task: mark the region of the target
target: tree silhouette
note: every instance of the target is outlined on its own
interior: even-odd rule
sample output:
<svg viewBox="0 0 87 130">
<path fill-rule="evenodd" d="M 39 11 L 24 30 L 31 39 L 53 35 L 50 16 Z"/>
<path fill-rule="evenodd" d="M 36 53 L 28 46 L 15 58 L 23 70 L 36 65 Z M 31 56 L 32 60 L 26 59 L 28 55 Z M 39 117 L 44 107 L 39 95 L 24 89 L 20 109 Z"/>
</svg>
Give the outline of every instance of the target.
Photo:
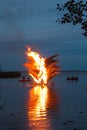
<svg viewBox="0 0 87 130">
<path fill-rule="evenodd" d="M 81 25 L 81 29 L 85 32 L 81 33 L 86 37 L 87 37 L 87 1 L 84 2 L 83 0 L 77 0 L 79 1 L 72 0 L 70 0 L 68 1 L 62 5 L 61 4 L 57 4 L 57 8 L 58 12 L 63 12 L 62 15 L 63 16 L 59 16 L 56 22 L 63 24 L 70 23 L 74 25 L 80 24 Z"/>
</svg>

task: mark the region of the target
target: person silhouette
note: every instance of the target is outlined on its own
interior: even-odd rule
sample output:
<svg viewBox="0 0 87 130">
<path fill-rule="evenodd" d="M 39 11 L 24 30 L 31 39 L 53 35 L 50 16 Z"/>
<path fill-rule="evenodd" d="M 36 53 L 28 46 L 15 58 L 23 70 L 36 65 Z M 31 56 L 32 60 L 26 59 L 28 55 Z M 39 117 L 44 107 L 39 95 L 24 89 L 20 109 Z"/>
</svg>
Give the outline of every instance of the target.
<svg viewBox="0 0 87 130">
<path fill-rule="evenodd" d="M 25 76 L 23 76 L 22 79 L 25 80 Z"/>
</svg>

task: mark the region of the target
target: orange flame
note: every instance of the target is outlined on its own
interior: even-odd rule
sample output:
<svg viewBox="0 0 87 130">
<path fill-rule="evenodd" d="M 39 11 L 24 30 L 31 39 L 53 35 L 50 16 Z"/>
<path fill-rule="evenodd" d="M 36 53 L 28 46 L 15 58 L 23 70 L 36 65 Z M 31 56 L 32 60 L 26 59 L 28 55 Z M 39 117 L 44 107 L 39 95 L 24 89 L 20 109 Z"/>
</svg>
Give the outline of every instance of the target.
<svg viewBox="0 0 87 130">
<path fill-rule="evenodd" d="M 27 46 L 27 51 L 26 53 L 28 58 L 28 62 L 26 63 L 25 64 L 26 68 L 28 69 L 28 73 L 34 80 L 37 84 L 47 84 L 48 80 L 58 74 L 59 67 L 57 65 L 56 67 L 57 61 L 53 59 L 53 58 L 57 56 L 58 55 L 55 55 L 51 57 L 44 59 L 46 58 L 41 57 L 38 53 L 31 50 L 31 49 L 32 48 Z"/>
</svg>

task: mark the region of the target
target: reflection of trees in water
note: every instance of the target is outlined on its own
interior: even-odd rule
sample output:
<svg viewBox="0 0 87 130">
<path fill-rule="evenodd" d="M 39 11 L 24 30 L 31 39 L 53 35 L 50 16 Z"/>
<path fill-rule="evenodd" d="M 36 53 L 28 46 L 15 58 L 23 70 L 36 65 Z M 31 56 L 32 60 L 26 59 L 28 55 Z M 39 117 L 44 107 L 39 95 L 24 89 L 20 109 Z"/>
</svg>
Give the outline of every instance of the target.
<svg viewBox="0 0 87 130">
<path fill-rule="evenodd" d="M 35 128 L 39 127 L 40 128 L 45 127 L 44 130 L 45 130 L 45 128 L 49 129 L 51 126 L 51 118 L 54 118 L 56 115 L 58 119 L 59 114 L 58 116 L 59 112 L 59 98 L 56 94 L 54 89 L 53 88 L 49 88 L 46 86 L 42 88 L 40 87 L 42 86 L 37 86 L 33 88 L 29 91 L 29 100 L 27 101 L 28 111 L 27 109 L 28 113 L 27 111 L 28 114 L 29 126 L 32 127 L 32 130 L 35 126 Z"/>
</svg>

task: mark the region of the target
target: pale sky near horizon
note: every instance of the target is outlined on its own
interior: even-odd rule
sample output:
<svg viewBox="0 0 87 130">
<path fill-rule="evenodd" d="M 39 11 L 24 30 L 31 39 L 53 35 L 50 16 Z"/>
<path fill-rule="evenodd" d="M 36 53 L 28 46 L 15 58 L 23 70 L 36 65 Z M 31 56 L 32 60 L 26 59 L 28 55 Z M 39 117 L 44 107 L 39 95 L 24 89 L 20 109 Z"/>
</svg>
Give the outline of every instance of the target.
<svg viewBox="0 0 87 130">
<path fill-rule="evenodd" d="M 34 50 L 34 51 L 38 51 L 43 57 L 47 57 L 55 54 L 59 54 L 58 60 L 59 59 L 60 61 L 59 65 L 60 65 L 62 70 L 87 70 L 87 38 L 86 38 L 82 35 L 82 31 L 79 26 L 65 25 L 63 25 L 56 23 L 57 17 L 59 15 L 56 9 L 57 5 L 57 3 L 61 3 L 61 0 L 34 0 L 36 1 L 30 0 L 12 0 L 6 1 L 8 0 L 2 0 L 4 1 L 0 1 L 0 66 L 1 70 L 25 70 L 24 66 L 22 65 L 26 62 L 25 49 L 25 45 L 29 44 Z M 67 1 L 68 0 L 64 0 L 62 1 L 63 4 L 63 1 Z"/>
</svg>

